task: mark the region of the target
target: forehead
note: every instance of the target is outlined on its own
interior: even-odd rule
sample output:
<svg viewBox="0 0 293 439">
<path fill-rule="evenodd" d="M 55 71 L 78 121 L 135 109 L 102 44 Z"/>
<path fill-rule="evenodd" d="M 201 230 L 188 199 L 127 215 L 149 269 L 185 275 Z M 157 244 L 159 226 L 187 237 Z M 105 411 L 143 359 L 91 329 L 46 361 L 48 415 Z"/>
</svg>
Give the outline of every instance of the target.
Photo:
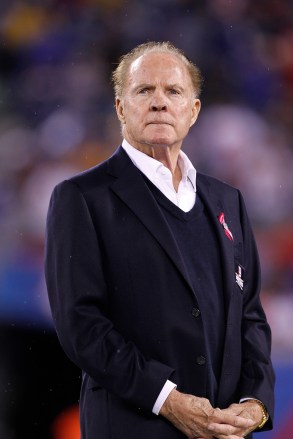
<svg viewBox="0 0 293 439">
<path fill-rule="evenodd" d="M 129 84 L 147 80 L 153 82 L 160 81 L 175 82 L 179 82 L 183 85 L 191 85 L 191 79 L 187 67 L 179 57 L 175 54 L 163 52 L 150 52 L 141 56 L 132 62 L 129 69 L 128 80 Z"/>
</svg>

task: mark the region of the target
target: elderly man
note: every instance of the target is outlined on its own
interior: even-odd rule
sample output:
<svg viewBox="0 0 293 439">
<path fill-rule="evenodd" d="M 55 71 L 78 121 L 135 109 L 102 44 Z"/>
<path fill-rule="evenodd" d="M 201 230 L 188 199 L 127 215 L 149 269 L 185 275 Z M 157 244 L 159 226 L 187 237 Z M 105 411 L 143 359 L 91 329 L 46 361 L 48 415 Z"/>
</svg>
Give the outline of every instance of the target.
<svg viewBox="0 0 293 439">
<path fill-rule="evenodd" d="M 46 277 L 53 318 L 60 341 L 66 353 L 83 372 L 80 406 L 82 439 L 162 439 L 197 438 L 240 439 L 255 430 L 272 428 L 274 375 L 270 359 L 270 330 L 259 299 L 260 277 L 257 251 L 242 197 L 239 191 L 213 178 L 198 173 L 181 149 L 182 143 L 199 114 L 201 78 L 198 68 L 179 50 L 168 42 L 141 44 L 123 57 L 113 75 L 116 98 L 116 111 L 122 127 L 123 143 L 107 161 L 58 185 L 53 192 L 48 213 L 46 251 Z"/>
</svg>

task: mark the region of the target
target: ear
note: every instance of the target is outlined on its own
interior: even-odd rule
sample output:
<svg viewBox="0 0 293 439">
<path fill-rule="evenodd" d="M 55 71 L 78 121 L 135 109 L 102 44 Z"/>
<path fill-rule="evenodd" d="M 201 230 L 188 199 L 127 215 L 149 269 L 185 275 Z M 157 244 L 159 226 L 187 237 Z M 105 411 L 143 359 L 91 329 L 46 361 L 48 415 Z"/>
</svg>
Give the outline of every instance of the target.
<svg viewBox="0 0 293 439">
<path fill-rule="evenodd" d="M 123 125 L 125 122 L 124 109 L 122 101 L 120 98 L 116 98 L 115 104 L 116 110 L 116 111 L 118 118 Z"/>
<path fill-rule="evenodd" d="M 190 128 L 196 121 L 201 108 L 201 101 L 199 99 L 195 99 L 193 105 L 191 112 L 191 117 Z"/>
</svg>

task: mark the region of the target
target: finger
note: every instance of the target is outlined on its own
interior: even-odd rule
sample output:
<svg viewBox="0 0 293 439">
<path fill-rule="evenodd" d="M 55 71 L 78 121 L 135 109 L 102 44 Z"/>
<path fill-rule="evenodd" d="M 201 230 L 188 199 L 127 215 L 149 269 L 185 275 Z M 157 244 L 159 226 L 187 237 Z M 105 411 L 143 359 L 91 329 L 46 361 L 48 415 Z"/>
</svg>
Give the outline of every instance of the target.
<svg viewBox="0 0 293 439">
<path fill-rule="evenodd" d="M 223 411 L 219 410 L 215 410 L 212 415 L 209 416 L 209 421 L 213 424 L 226 424 L 234 427 L 241 428 L 249 428 L 253 426 L 254 425 L 254 421 L 252 419 L 243 417 L 244 416 L 235 415 L 228 413 L 224 413 Z"/>
<path fill-rule="evenodd" d="M 225 437 L 235 435 L 237 429 L 233 426 L 232 425 L 224 424 L 210 423 L 207 428 L 211 432 L 213 436 L 219 437 L 219 435 L 224 435 Z"/>
<path fill-rule="evenodd" d="M 250 419 L 242 418 L 237 416 L 232 418 L 229 423 L 218 423 L 212 422 L 208 424 L 208 429 L 213 435 L 217 437 L 220 435 L 229 436 L 230 439 L 230 436 L 242 437 L 245 431 L 249 431 L 254 422 Z"/>
<path fill-rule="evenodd" d="M 217 439 L 246 439 L 242 436 L 231 435 L 227 437 L 226 435 L 224 436 L 221 435 L 217 436 Z"/>
<path fill-rule="evenodd" d="M 242 407 L 241 410 L 238 406 L 234 405 L 228 408 L 220 410 L 223 412 L 221 413 L 225 413 L 234 415 L 238 415 L 243 411 Z"/>
</svg>

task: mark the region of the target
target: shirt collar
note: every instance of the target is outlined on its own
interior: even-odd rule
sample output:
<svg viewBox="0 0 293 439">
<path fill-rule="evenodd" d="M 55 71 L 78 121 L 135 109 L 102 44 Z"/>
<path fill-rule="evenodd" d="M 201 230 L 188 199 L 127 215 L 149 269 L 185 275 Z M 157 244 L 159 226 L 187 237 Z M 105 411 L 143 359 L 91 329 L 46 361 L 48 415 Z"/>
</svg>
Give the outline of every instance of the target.
<svg viewBox="0 0 293 439">
<path fill-rule="evenodd" d="M 165 168 L 163 164 L 157 160 L 149 156 L 132 146 L 123 138 L 122 146 L 136 167 L 148 177 L 152 180 L 152 177 L 155 177 L 162 168 Z M 182 181 L 185 183 L 188 179 L 191 183 L 195 192 L 196 192 L 196 170 L 187 156 L 182 150 L 180 150 L 178 160 L 178 164 L 180 168 L 182 175 Z"/>
</svg>

